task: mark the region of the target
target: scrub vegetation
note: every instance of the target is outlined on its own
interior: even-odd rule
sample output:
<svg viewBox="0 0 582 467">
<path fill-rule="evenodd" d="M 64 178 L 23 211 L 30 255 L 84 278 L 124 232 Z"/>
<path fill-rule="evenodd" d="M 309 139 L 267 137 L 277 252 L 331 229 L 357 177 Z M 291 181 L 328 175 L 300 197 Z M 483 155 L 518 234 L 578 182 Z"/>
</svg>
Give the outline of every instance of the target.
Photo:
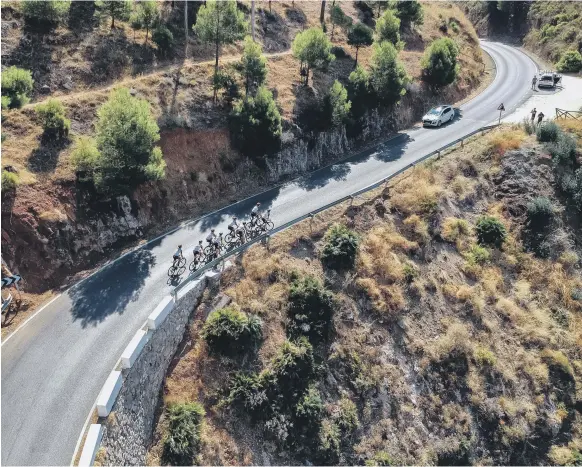
<svg viewBox="0 0 582 467">
<path fill-rule="evenodd" d="M 582 420 L 580 412 L 582 373 L 582 300 L 580 202 L 573 182 L 580 172 L 582 127 L 578 121 L 565 121 L 558 126 L 556 139 L 544 143 L 518 125 L 504 126 L 401 175 L 387 186 L 319 214 L 273 237 L 267 250 L 262 246 L 251 247 L 222 277 L 218 295 L 241 316 L 259 316 L 263 324 L 260 344 L 235 356 L 217 355 L 199 333 L 207 325 L 195 321 L 187 334 L 191 348 L 177 356 L 166 379 L 165 404 L 199 402 L 206 410 L 200 446 L 192 461 L 200 464 L 369 465 L 433 464 L 458 465 L 486 464 L 573 465 L 582 459 Z M 171 419 L 160 416 L 148 462 L 157 464 Z"/>
</svg>

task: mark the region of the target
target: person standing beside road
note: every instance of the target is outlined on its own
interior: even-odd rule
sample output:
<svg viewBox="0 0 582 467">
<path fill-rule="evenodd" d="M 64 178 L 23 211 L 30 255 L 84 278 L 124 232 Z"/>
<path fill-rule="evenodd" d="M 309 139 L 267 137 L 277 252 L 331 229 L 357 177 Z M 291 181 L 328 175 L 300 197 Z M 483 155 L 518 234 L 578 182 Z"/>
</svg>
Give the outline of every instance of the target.
<svg viewBox="0 0 582 467">
<path fill-rule="evenodd" d="M 531 120 L 532 124 L 534 123 L 537 112 L 536 108 L 534 107 L 532 111 L 531 112 Z"/>
<path fill-rule="evenodd" d="M 532 90 L 535 90 L 537 82 L 537 77 L 535 74 L 534 77 L 532 79 Z"/>
<path fill-rule="evenodd" d="M 540 125 L 544 116 L 543 112 L 539 112 L 537 122 L 538 125 Z"/>
</svg>

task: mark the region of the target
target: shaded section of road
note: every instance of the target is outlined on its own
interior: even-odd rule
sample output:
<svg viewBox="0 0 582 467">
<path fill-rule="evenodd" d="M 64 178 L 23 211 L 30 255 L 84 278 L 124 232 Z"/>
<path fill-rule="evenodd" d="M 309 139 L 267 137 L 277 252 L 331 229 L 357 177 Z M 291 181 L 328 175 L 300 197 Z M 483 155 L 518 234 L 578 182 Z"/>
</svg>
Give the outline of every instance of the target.
<svg viewBox="0 0 582 467">
<path fill-rule="evenodd" d="M 191 249 L 212 227 L 224 232 L 232 216 L 244 217 L 258 200 L 266 208 L 271 207 L 273 220 L 280 225 L 363 188 L 392 174 L 430 152 L 496 119 L 498 106 L 502 101 L 509 113 L 530 96 L 530 81 L 536 69 L 532 61 L 516 49 L 495 43 L 483 43 L 484 47 L 497 63 L 497 74 L 492 85 L 476 98 L 461 106 L 459 118 L 438 129 L 413 129 L 384 144 L 379 145 L 332 166 L 323 168 L 299 180 L 293 181 L 199 219 L 123 257 L 72 288 L 52 303 L 12 337 L 2 348 L 2 465 L 62 465 L 70 462 L 80 431 L 104 381 L 129 340 L 162 298 L 172 290 L 167 284 L 167 270 L 177 245 L 182 244 L 187 257 L 191 260 Z"/>
</svg>

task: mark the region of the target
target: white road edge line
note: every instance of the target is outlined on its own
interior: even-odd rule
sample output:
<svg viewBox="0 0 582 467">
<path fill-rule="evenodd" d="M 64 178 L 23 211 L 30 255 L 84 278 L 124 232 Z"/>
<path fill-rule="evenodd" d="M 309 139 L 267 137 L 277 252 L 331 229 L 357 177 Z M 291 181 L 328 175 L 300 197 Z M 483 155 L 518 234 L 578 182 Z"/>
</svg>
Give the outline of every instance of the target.
<svg viewBox="0 0 582 467">
<path fill-rule="evenodd" d="M 29 317 L 22 323 L 9 335 L 8 335 L 6 339 L 3 339 L 1 346 L 3 346 L 22 328 L 38 314 L 52 303 L 62 295 L 62 293 L 60 293 L 54 297 L 47 303 L 37 310 L 33 315 Z"/>
<path fill-rule="evenodd" d="M 75 459 L 79 450 L 82 439 L 86 432 L 87 427 L 94 412 L 95 411 L 97 399 L 96 399 L 85 421 L 82 429 L 79 436 L 69 465 L 72 467 L 74 466 Z"/>
</svg>

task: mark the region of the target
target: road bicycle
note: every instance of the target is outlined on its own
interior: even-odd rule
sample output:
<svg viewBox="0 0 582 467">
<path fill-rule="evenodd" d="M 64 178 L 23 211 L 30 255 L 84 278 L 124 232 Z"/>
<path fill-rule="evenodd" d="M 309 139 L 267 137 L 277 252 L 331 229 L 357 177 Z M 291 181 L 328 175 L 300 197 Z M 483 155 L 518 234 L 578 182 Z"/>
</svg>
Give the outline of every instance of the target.
<svg viewBox="0 0 582 467">
<path fill-rule="evenodd" d="M 172 266 L 169 268 L 168 272 L 168 276 L 170 277 L 174 277 L 182 275 L 185 272 L 186 268 L 186 260 L 187 259 L 182 256 L 178 258 L 174 259 Z"/>
<path fill-rule="evenodd" d="M 271 230 L 274 228 L 274 224 L 270 218 L 270 210 L 267 210 L 265 216 L 259 216 L 254 223 L 252 221 L 245 224 L 245 228 L 250 235 L 251 236 L 256 236 L 257 234 L 261 234 Z"/>
<path fill-rule="evenodd" d="M 244 244 L 245 242 L 245 231 L 244 226 L 241 231 L 237 232 L 229 229 L 229 233 L 224 238 L 226 243 L 228 247 L 232 247 Z"/>
<path fill-rule="evenodd" d="M 211 261 L 218 258 L 220 256 L 227 250 L 227 246 L 224 241 L 222 234 L 219 235 L 218 242 L 218 247 L 213 243 L 206 246 L 203 251 L 207 262 Z"/>
<path fill-rule="evenodd" d="M 189 266 L 189 270 L 190 272 L 194 272 L 202 267 L 206 262 L 206 257 L 204 253 L 201 253 L 198 257 L 198 258 L 194 257 Z"/>
</svg>

